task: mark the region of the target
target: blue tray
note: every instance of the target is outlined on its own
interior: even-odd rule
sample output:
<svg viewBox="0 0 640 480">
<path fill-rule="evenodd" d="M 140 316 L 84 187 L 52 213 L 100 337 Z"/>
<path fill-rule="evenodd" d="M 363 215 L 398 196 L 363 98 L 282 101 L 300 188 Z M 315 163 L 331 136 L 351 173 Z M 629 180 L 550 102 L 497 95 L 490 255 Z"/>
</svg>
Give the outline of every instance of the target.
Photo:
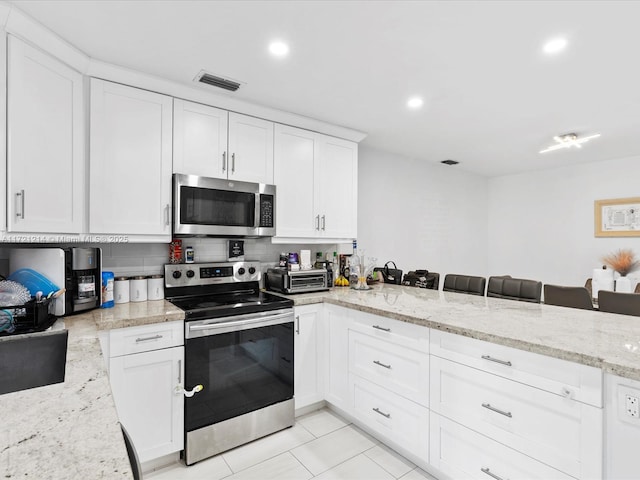
<svg viewBox="0 0 640 480">
<path fill-rule="evenodd" d="M 29 291 L 32 297 L 36 295 L 36 292 L 41 291 L 46 298 L 50 293 L 58 291 L 60 288 L 39 272 L 28 268 L 24 268 L 15 271 L 6 278 L 8 279 L 17 282 L 25 286 Z"/>
</svg>

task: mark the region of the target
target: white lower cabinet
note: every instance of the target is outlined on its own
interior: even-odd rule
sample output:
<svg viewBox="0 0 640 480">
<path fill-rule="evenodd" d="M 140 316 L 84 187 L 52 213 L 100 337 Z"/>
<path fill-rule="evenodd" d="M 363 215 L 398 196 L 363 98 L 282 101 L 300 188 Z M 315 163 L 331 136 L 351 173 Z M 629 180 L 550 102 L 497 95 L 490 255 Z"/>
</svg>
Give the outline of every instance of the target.
<svg viewBox="0 0 640 480">
<path fill-rule="evenodd" d="M 321 351 L 322 347 L 321 320 L 322 304 L 313 304 L 315 305 L 299 306 L 294 308 L 295 324 L 294 347 L 294 380 L 295 408 L 299 409 L 313 404 L 323 400 Z"/>
<path fill-rule="evenodd" d="M 112 330 L 108 337 L 108 347 L 102 346 L 109 354 L 109 376 L 115 404 L 120 422 L 127 429 L 138 455 L 140 462 L 145 462 L 183 450 L 184 442 L 184 397 L 182 392 L 184 356 L 183 337 L 180 333 L 183 328 L 183 322 L 166 323 Z"/>
<path fill-rule="evenodd" d="M 453 479 L 496 480 L 536 479 L 545 480 L 571 480 L 573 477 L 563 473 L 476 432 L 444 417 L 432 411 L 430 417 L 430 464 L 449 478 Z"/>
<path fill-rule="evenodd" d="M 324 347 L 325 377 L 325 400 L 346 412 L 350 413 L 352 409 L 352 401 L 349 396 L 349 362 L 348 329 L 351 310 L 326 304 L 324 313 L 325 343 Z"/>
</svg>

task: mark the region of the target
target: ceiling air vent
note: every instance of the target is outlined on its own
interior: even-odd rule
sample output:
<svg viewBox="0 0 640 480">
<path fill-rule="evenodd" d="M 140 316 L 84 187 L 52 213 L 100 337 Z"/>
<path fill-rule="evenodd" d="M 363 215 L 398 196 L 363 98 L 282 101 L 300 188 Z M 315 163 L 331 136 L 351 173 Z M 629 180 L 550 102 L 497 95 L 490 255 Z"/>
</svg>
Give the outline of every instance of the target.
<svg viewBox="0 0 640 480">
<path fill-rule="evenodd" d="M 455 165 L 459 164 L 459 162 L 454 160 L 449 159 L 441 161 L 441 163 L 448 165 Z"/>
<path fill-rule="evenodd" d="M 195 81 L 203 83 L 220 88 L 231 91 L 237 91 L 242 83 L 228 79 L 201 71 L 194 80 Z"/>
</svg>

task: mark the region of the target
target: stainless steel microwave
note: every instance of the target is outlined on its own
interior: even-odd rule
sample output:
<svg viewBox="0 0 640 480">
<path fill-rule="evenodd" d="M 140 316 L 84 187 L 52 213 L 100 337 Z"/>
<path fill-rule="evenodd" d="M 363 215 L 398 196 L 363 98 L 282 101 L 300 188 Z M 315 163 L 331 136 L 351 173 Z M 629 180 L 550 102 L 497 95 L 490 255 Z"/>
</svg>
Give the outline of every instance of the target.
<svg viewBox="0 0 640 480">
<path fill-rule="evenodd" d="M 271 185 L 203 177 L 193 175 L 173 174 L 173 233 L 177 236 L 204 236 L 259 237 L 275 235 L 275 203 L 276 187 Z"/>
</svg>

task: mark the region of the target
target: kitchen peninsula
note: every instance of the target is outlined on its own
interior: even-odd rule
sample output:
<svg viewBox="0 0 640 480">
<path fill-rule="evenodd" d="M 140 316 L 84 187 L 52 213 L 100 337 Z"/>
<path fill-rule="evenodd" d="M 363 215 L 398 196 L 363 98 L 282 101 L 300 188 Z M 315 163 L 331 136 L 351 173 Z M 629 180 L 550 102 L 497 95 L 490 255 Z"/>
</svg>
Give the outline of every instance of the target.
<svg viewBox="0 0 640 480">
<path fill-rule="evenodd" d="M 3 408 L 17 413 L 29 405 L 29 415 L 13 415 L 5 420 L 0 447 L 0 466 L 5 476 L 31 475 L 35 477 L 68 478 L 70 472 L 94 478 L 129 478 L 130 471 L 98 340 L 100 330 L 180 320 L 184 314 L 167 302 L 147 302 L 133 308 L 133 304 L 120 305 L 108 310 L 100 310 L 64 319 L 70 334 L 65 383 L 3 395 Z M 378 285 L 365 292 L 336 288 L 329 292 L 296 295 L 292 297 L 298 309 L 317 304 L 352 312 L 370 314 L 395 320 L 433 332 L 451 332 L 457 339 L 467 337 L 520 350 L 575 363 L 580 367 L 596 369 L 634 380 L 640 380 L 640 353 L 637 348 L 640 326 L 635 318 L 603 313 L 390 285 Z"/>
</svg>

